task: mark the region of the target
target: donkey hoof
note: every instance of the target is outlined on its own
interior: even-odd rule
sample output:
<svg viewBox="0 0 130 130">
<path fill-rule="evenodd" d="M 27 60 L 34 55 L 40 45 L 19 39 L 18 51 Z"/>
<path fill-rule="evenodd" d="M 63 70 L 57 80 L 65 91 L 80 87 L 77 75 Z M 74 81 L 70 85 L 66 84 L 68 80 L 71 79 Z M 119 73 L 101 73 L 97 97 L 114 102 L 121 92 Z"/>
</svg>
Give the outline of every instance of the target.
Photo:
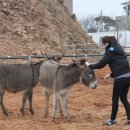
<svg viewBox="0 0 130 130">
<path fill-rule="evenodd" d="M 34 111 L 31 109 L 28 110 L 30 111 L 32 115 L 34 115 Z"/>
<path fill-rule="evenodd" d="M 8 113 L 5 111 L 2 113 L 6 116 L 8 116 Z"/>
<path fill-rule="evenodd" d="M 22 114 L 22 115 L 26 114 L 24 112 L 24 109 L 20 109 L 20 111 Z"/>
<path fill-rule="evenodd" d="M 44 116 L 46 119 L 48 117 L 48 113 L 45 113 Z"/>
<path fill-rule="evenodd" d="M 35 114 L 33 110 L 31 113 L 33 116 Z"/>
</svg>

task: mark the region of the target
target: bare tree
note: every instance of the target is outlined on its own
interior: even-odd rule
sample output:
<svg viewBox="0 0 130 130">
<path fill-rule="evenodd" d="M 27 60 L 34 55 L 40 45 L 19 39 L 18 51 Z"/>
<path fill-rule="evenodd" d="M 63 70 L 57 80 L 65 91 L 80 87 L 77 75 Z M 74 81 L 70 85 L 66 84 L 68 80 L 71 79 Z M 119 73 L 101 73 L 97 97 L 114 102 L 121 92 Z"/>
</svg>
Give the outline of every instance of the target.
<svg viewBox="0 0 130 130">
<path fill-rule="evenodd" d="M 126 16 L 119 16 L 114 19 L 118 22 L 119 26 L 119 29 L 122 30 L 126 30 L 127 28 L 127 21 Z"/>
<path fill-rule="evenodd" d="M 97 32 L 97 27 L 95 19 L 95 16 L 93 15 L 89 15 L 80 19 L 80 23 L 83 28 L 86 32 Z"/>
<path fill-rule="evenodd" d="M 100 17 L 96 17 L 95 19 L 99 26 L 102 22 L 102 30 L 98 30 L 101 31 L 106 31 L 115 30 L 116 26 L 116 21 L 108 16 L 98 16 Z"/>
<path fill-rule="evenodd" d="M 87 33 L 100 32 L 105 32 L 119 30 L 117 31 L 121 30 L 125 30 L 126 28 L 126 18 L 125 16 L 121 16 L 117 17 L 114 19 L 108 16 L 101 16 L 101 15 L 97 17 L 96 17 L 93 15 L 89 15 L 80 19 L 80 23 L 83 28 Z"/>
</svg>

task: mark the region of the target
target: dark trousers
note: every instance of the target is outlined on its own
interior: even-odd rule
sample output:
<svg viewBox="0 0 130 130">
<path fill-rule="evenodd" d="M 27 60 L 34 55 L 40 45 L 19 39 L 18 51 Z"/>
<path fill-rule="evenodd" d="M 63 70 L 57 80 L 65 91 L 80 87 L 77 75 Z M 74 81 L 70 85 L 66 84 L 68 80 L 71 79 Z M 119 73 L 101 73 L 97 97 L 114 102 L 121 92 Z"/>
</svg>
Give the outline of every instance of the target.
<svg viewBox="0 0 130 130">
<path fill-rule="evenodd" d="M 124 106 L 126 112 L 127 118 L 129 121 L 130 119 L 130 105 L 128 101 L 127 96 L 130 84 L 130 76 L 129 78 L 125 78 L 115 79 L 114 82 L 113 90 L 112 101 L 112 106 L 111 119 L 114 120 L 116 119 L 117 111 L 118 111 L 119 97 Z"/>
</svg>

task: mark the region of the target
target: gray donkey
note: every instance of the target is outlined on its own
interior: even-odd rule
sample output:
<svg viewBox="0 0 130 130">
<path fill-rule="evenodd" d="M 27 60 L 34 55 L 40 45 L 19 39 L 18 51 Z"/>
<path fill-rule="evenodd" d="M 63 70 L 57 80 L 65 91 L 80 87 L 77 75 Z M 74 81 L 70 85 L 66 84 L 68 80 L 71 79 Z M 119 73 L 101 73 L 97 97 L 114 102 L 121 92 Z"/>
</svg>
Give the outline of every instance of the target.
<svg viewBox="0 0 130 130">
<path fill-rule="evenodd" d="M 41 84 L 44 89 L 45 93 L 46 104 L 45 111 L 45 116 L 47 117 L 49 113 L 49 103 L 50 95 L 53 94 L 54 98 L 53 105 L 53 109 L 51 117 L 53 122 L 59 104 L 60 108 L 61 115 L 62 113 L 65 118 L 66 118 L 70 117 L 68 115 L 67 104 L 68 92 L 71 87 L 75 84 L 80 81 L 81 82 L 87 86 L 93 89 L 97 87 L 97 83 L 94 71 L 87 67 L 85 63 L 86 60 L 81 60 L 83 61 L 71 63 L 67 65 L 61 65 L 55 61 L 53 60 L 48 60 L 44 62 L 43 62 L 40 67 L 40 75 L 39 79 Z"/>
<path fill-rule="evenodd" d="M 34 114 L 32 107 L 32 102 L 33 88 L 38 84 L 39 80 L 39 69 L 42 62 L 37 62 L 39 63 L 31 64 L 0 64 L 0 104 L 4 114 L 7 116 L 8 114 L 6 110 L 3 101 L 3 97 L 6 89 L 8 92 L 15 93 L 25 89 L 22 101 L 21 113 L 24 114 L 24 109 L 25 103 L 27 99 L 28 98 L 30 105 L 29 112 L 30 110 L 31 114 Z"/>
</svg>

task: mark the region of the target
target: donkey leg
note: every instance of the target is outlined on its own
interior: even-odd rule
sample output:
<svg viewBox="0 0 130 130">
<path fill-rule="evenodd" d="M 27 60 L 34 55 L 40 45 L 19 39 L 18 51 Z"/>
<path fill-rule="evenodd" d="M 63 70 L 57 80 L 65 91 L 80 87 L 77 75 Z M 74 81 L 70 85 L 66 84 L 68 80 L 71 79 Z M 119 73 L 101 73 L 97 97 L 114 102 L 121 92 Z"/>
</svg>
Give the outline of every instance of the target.
<svg viewBox="0 0 130 130">
<path fill-rule="evenodd" d="M 30 89 L 29 93 L 28 91 L 28 96 L 29 106 L 29 110 L 33 116 L 34 114 L 34 113 L 32 105 L 33 92 L 33 89 Z"/>
<path fill-rule="evenodd" d="M 53 109 L 51 117 L 51 120 L 54 121 L 57 109 L 58 109 L 59 99 L 59 97 L 58 93 L 54 93 L 53 104 Z"/>
<path fill-rule="evenodd" d="M 60 96 L 60 102 L 62 110 L 64 117 L 65 118 L 69 118 L 69 115 L 67 107 L 67 94 Z"/>
<path fill-rule="evenodd" d="M 2 87 L 0 90 L 0 104 L 4 115 L 8 116 L 8 114 L 5 107 L 3 103 L 3 98 L 5 91 Z"/>
<path fill-rule="evenodd" d="M 22 114 L 22 115 L 26 114 L 24 112 L 24 107 L 28 96 L 28 92 L 30 92 L 30 89 L 27 89 L 26 91 L 25 89 L 22 100 L 22 105 L 20 111 Z"/>
<path fill-rule="evenodd" d="M 49 107 L 50 95 L 48 92 L 45 92 L 45 100 L 46 104 L 45 108 L 45 112 L 44 116 L 47 117 L 48 117 L 49 111 Z"/>
<path fill-rule="evenodd" d="M 61 107 L 61 99 L 59 100 L 59 112 L 61 116 L 63 116 L 63 111 L 62 111 L 62 107 Z M 61 98 L 61 97 L 60 97 Z"/>
</svg>

